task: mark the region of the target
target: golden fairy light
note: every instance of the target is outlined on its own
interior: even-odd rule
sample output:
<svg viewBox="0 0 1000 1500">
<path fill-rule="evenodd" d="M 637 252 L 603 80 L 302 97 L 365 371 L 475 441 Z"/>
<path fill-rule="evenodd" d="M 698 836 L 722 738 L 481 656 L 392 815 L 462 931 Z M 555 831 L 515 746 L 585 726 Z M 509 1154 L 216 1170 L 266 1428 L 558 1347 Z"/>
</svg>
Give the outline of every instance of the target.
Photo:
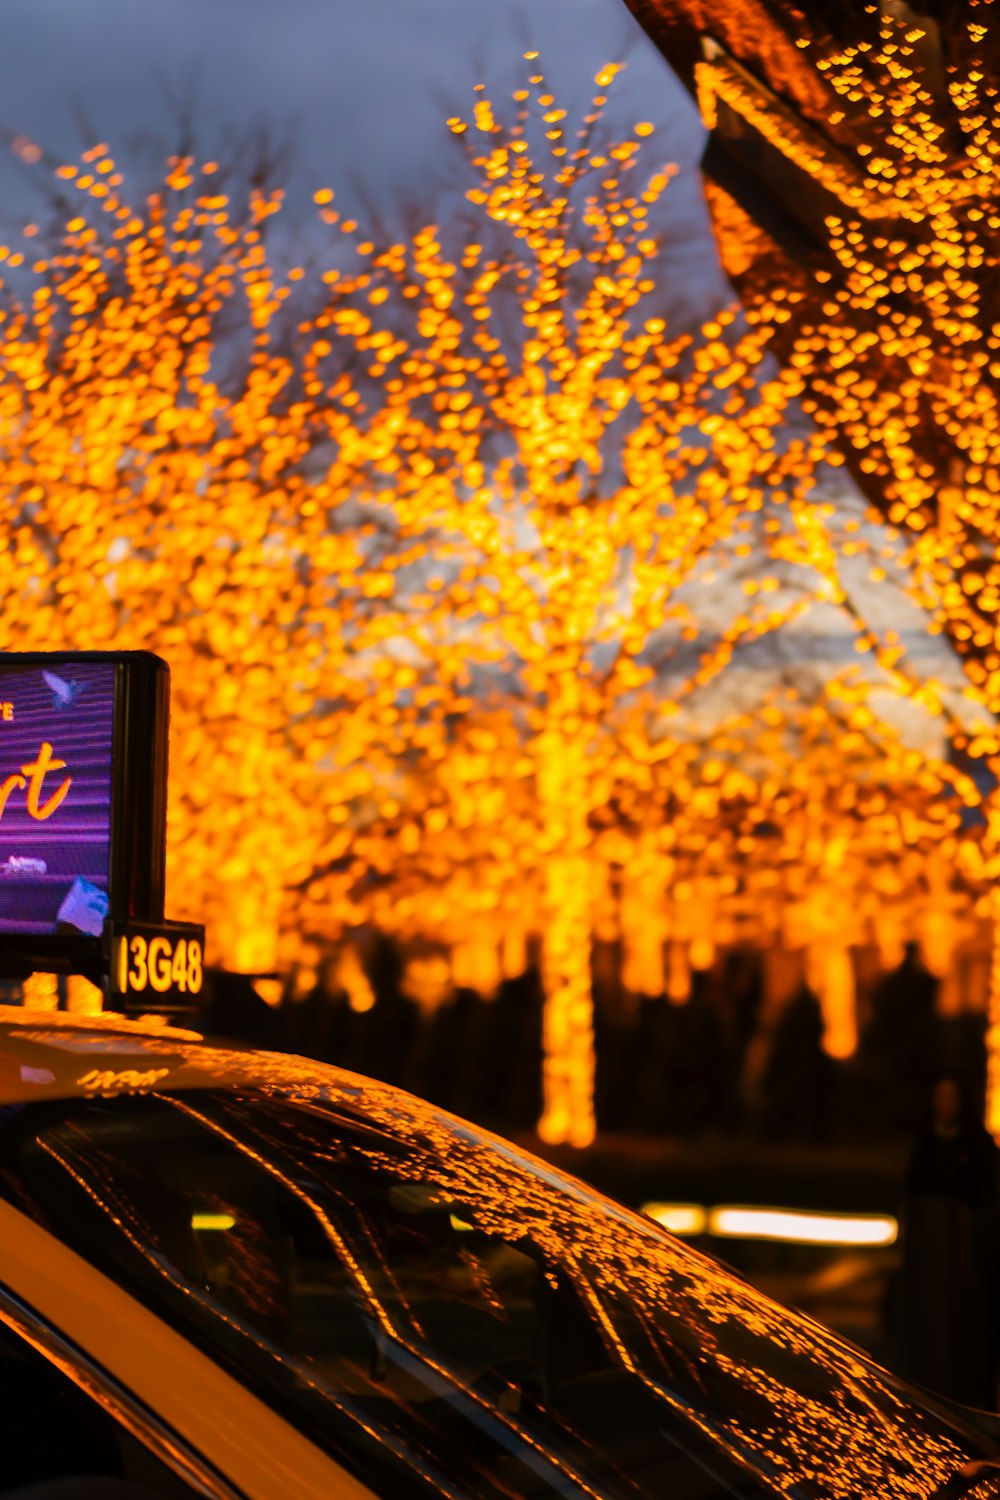
<svg viewBox="0 0 1000 1500">
<path fill-rule="evenodd" d="M 717 189 L 711 190 L 722 247 L 753 321 L 775 331 L 784 360 L 807 384 L 804 406 L 850 460 L 865 490 L 905 540 L 915 594 L 963 661 L 973 696 L 994 716 L 1000 708 L 1000 480 L 995 459 L 1000 441 L 1000 333 L 994 289 L 999 223 L 995 191 L 1000 125 L 993 37 L 997 20 L 994 0 L 982 0 L 945 27 L 902 6 L 878 5 L 853 19 L 850 40 L 828 35 L 821 17 L 805 36 L 796 21 L 798 58 L 776 34 L 758 46 L 734 34 L 726 47 L 709 46 L 696 74 L 699 97 L 710 125 L 727 110 L 765 138 L 800 174 L 799 203 L 826 204 L 807 211 L 814 251 L 790 257 Z M 1000 744 L 989 720 L 980 734 L 965 737 L 965 749 L 997 771 Z M 989 1109 L 991 1128 L 1000 1133 L 1000 1098 L 993 1059 Z"/>
<path fill-rule="evenodd" d="M 825 703 L 815 709 L 828 741 L 805 759 L 800 736 L 719 725 L 709 747 L 668 734 L 670 719 L 725 672 L 742 645 L 788 626 L 816 597 L 846 606 L 839 561 L 836 517 L 809 501 L 817 453 L 782 426 L 798 384 L 764 378 L 761 341 L 722 317 L 696 340 L 675 337 L 655 311 L 655 243 L 646 224 L 669 174 L 637 179 L 637 142 L 601 151 L 567 145 L 560 129 L 549 152 L 531 137 L 530 106 L 545 82 L 536 75 L 513 128 L 481 99 L 473 122 L 453 119 L 482 178 L 468 197 L 481 216 L 459 256 L 434 229 L 337 282 L 340 298 L 314 321 L 322 357 L 342 372 L 368 357 L 369 380 L 336 377 L 331 427 L 352 456 L 364 456 L 373 432 L 393 435 L 349 475 L 358 515 L 379 539 L 384 571 L 368 585 L 381 599 L 379 680 L 392 691 L 383 744 L 398 747 L 359 783 L 359 797 L 330 869 L 307 885 L 305 918 L 319 930 L 334 908 L 410 936 L 431 933 L 464 952 L 477 927 L 493 974 L 503 933 L 527 929 L 539 941 L 546 994 L 544 1138 L 585 1144 L 593 1132 L 590 950 L 594 932 L 620 922 L 631 981 L 684 1001 L 692 967 L 708 967 L 741 900 L 749 911 L 770 879 L 775 941 L 795 906 L 817 952 L 831 1051 L 844 1055 L 854 1038 L 844 937 L 832 946 L 823 924 L 872 889 L 872 866 L 885 867 L 911 927 L 925 863 L 944 843 L 957 848 L 961 799 L 948 770 L 891 741 L 857 693 L 838 721 Z M 757 545 L 761 572 L 745 589 L 720 635 L 680 674 L 669 666 L 703 624 L 697 603 L 714 568 Z M 939 715 L 946 710 L 935 687 L 909 675 L 898 648 L 857 619 L 858 641 L 898 691 Z M 796 596 L 781 583 L 786 566 L 809 570 L 812 590 Z M 816 883 L 831 848 L 842 850 L 837 872 Z M 412 304 L 405 337 L 400 331 L 399 290 Z M 768 769 L 755 778 L 744 767 L 753 754 Z M 776 707 L 776 726 L 785 728 L 795 709 Z M 866 773 L 874 783 L 867 799 L 855 782 Z"/>
<path fill-rule="evenodd" d="M 366 584 L 381 606 L 367 640 L 384 644 L 368 691 L 384 694 L 382 753 L 398 791 L 367 769 L 361 774 L 378 797 L 374 838 L 345 829 L 343 844 L 359 874 L 355 900 L 382 875 L 394 890 L 395 924 L 409 899 L 417 920 L 432 924 L 458 865 L 471 872 L 475 831 L 489 826 L 490 878 L 475 870 L 476 901 L 516 905 L 512 891 L 532 873 L 545 993 L 545 1139 L 585 1145 L 592 1135 L 593 1048 L 590 989 L 595 823 L 621 771 L 650 741 L 651 719 L 667 714 L 657 662 L 698 629 L 682 596 L 722 546 L 737 546 L 754 516 L 804 492 L 814 460 L 807 444 L 781 436 L 791 386 L 763 377 L 759 336 L 736 331 L 732 314 L 724 314 L 697 339 L 667 329 L 656 308 L 657 240 L 649 225 L 671 174 L 639 168 L 640 136 L 598 150 L 563 130 L 540 74 L 534 74 L 511 126 L 481 97 L 471 123 L 455 118 L 451 129 L 468 139 L 478 182 L 467 195 L 475 216 L 468 241 L 457 246 L 433 227 L 387 252 L 366 254 L 362 271 L 331 276 L 332 300 L 302 331 L 313 341 L 307 361 L 339 454 L 338 486 L 378 545 L 380 566 Z M 744 639 L 778 628 L 786 611 L 765 595 L 736 607 L 720 645 L 702 654 L 685 682 L 685 693 L 713 679 Z M 424 852 L 432 880 L 409 898 L 403 888 L 407 861 Z M 330 904 L 330 882 L 316 881 L 308 894 L 321 911 Z"/>
<path fill-rule="evenodd" d="M 331 532 L 319 512 L 307 466 L 328 442 L 309 405 L 294 401 L 295 370 L 274 342 L 274 328 L 288 289 L 277 285 L 266 264 L 260 225 L 274 204 L 257 198 L 235 223 L 206 169 L 174 161 L 162 189 L 137 206 L 127 201 L 120 175 L 103 145 L 60 173 L 78 203 L 52 253 L 32 262 L 36 290 L 20 302 L 9 290 L 0 319 L 0 484 L 3 494 L 0 637 L 5 648 L 152 648 L 173 666 L 170 834 L 171 886 L 176 911 L 207 918 L 220 955 L 239 967 L 268 967 L 274 962 L 278 898 L 287 881 L 309 868 L 326 839 L 334 798 L 315 777 L 315 702 L 334 698 L 341 638 L 327 628 L 342 572 L 353 576 L 358 558 L 356 539 Z M 238 351 L 246 355 L 242 370 L 226 381 L 219 368 Z M 0 258 L 13 265 L 19 256 L 3 248 Z"/>
<path fill-rule="evenodd" d="M 936 31 L 887 10 L 871 9 L 870 38 L 839 47 L 818 33 L 807 46 L 823 102 L 821 128 L 796 120 L 736 62 L 717 53 L 698 69 L 702 103 L 711 120 L 721 99 L 756 127 L 842 208 L 817 224 L 826 254 L 797 264 L 777 285 L 777 258 L 757 231 L 754 255 L 735 266 L 752 319 L 785 331 L 787 361 L 809 385 L 804 404 L 842 449 L 852 453 L 863 482 L 908 539 L 918 595 L 959 652 L 977 693 L 993 712 L 1000 704 L 999 574 L 996 563 L 1000 485 L 996 471 L 1000 329 L 992 304 L 991 266 L 1000 222 L 992 204 L 995 159 L 1000 149 L 995 81 L 986 47 L 991 0 L 985 0 L 975 20 L 970 12 L 949 42 L 955 60 L 943 78 Z M 746 250 L 738 211 L 715 191 L 723 249 Z M 940 124 L 945 108 L 954 112 L 957 131 Z M 984 755 L 996 749 L 989 738 L 975 748 Z"/>
<path fill-rule="evenodd" d="M 599 147 L 592 128 L 615 69 L 599 74 L 594 109 L 576 134 L 537 70 L 517 93 L 511 121 L 479 91 L 471 120 L 452 119 L 474 171 L 465 218 L 377 247 L 322 188 L 315 203 L 330 244 L 325 270 L 275 270 L 262 228 L 281 198 L 253 193 L 244 212 L 217 190 L 214 165 L 174 159 L 161 189 L 134 205 L 105 146 L 60 172 L 79 205 L 50 254 L 33 261 L 34 294 L 9 300 L 0 323 L 0 467 L 7 546 L 0 550 L 0 646 L 155 648 L 172 663 L 174 683 L 170 832 L 172 906 L 207 922 L 218 958 L 247 969 L 294 957 L 366 920 L 399 935 L 440 940 L 458 977 L 488 993 L 539 944 L 545 993 L 544 1139 L 585 1145 L 594 1134 L 591 945 L 596 934 L 621 936 L 629 985 L 683 1004 L 695 973 L 731 940 L 808 948 L 834 1055 L 850 1051 L 855 1029 L 846 948 L 886 929 L 912 936 L 932 890 L 963 914 L 981 900 L 986 854 L 962 821 L 979 794 L 944 758 L 912 750 L 880 718 L 865 682 L 844 673 L 817 698 L 790 692 L 698 728 L 697 710 L 747 649 L 798 622 L 817 601 L 844 610 L 884 687 L 952 727 L 946 701 L 851 604 L 840 562 L 869 547 L 811 494 L 820 447 L 786 421 L 804 385 L 764 364 L 771 332 L 724 313 L 695 335 L 667 327 L 657 283 L 657 219 L 671 171 L 642 165 L 649 126 Z M 343 950 L 337 971 L 357 1011 L 375 1002 L 357 958 Z M 727 606 L 709 638 L 702 604 L 719 577 Z M 427 962 L 410 976 L 415 994 L 441 995 Z"/>
</svg>

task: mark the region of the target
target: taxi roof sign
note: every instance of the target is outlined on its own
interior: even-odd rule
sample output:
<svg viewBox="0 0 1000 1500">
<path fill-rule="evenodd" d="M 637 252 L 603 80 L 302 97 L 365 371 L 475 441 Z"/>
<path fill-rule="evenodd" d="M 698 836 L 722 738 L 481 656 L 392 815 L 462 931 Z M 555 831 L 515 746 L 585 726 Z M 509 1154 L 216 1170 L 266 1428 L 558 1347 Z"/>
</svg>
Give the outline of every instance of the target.
<svg viewBox="0 0 1000 1500">
<path fill-rule="evenodd" d="M 98 983 L 108 978 L 109 955 L 106 928 L 131 923 L 163 924 L 164 909 L 169 701 L 169 670 L 164 660 L 148 652 L 55 652 L 51 653 L 0 653 L 0 976 L 18 978 L 34 971 L 82 974 Z"/>
</svg>

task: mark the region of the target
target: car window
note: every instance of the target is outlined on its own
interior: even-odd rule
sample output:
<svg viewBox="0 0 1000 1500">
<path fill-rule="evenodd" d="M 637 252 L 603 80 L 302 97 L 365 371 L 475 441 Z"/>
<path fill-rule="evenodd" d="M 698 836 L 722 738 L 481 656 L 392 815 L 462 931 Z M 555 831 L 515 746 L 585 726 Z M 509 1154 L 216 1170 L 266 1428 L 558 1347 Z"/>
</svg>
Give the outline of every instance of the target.
<svg viewBox="0 0 1000 1500">
<path fill-rule="evenodd" d="M 416 1179 L 407 1147 L 355 1121 L 331 1119 L 289 1102 L 272 1101 L 263 1121 L 256 1099 L 201 1093 L 180 1099 L 134 1098 L 80 1102 L 66 1119 L 24 1130 L 17 1153 L 16 1200 L 219 1358 L 380 1493 L 501 1497 L 597 1496 L 702 1500 L 767 1493 L 756 1476 L 676 1409 L 670 1410 L 621 1361 L 570 1277 L 525 1234 L 514 1240 L 463 1217 L 429 1179 Z"/>
<path fill-rule="evenodd" d="M 92 1480 L 125 1481 L 140 1488 L 131 1493 L 148 1495 L 150 1500 L 194 1500 L 195 1493 L 179 1476 L 171 1471 L 90 1392 L 24 1339 L 17 1331 L 0 1321 L 0 1499 L 24 1487 L 51 1481 Z"/>
<path fill-rule="evenodd" d="M 0 1133 L 0 1182 L 15 1201 L 215 1355 L 380 1493 L 400 1497 L 434 1492 L 474 1497 L 579 1495 L 690 1500 L 778 1493 L 808 1500 L 895 1500 L 936 1493 L 966 1460 L 991 1453 L 989 1441 L 815 1325 L 777 1308 L 755 1291 L 631 1214 L 426 1105 L 354 1079 L 328 1087 L 306 1081 L 295 1086 L 194 1090 L 173 1096 L 128 1096 L 19 1108 Z"/>
</svg>

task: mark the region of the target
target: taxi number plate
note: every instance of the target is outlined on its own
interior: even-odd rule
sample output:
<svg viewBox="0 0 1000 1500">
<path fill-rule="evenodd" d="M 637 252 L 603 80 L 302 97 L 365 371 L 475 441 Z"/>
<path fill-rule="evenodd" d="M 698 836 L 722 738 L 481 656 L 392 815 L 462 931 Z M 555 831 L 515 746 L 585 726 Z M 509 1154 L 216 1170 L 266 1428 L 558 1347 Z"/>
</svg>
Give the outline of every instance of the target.
<svg viewBox="0 0 1000 1500">
<path fill-rule="evenodd" d="M 204 981 L 204 928 L 195 924 L 170 923 L 161 925 L 129 922 L 112 924 L 110 935 L 110 974 L 112 994 L 143 1003 L 150 1008 L 160 1008 L 166 1005 L 189 1006 L 196 1001 L 202 990 Z"/>
</svg>

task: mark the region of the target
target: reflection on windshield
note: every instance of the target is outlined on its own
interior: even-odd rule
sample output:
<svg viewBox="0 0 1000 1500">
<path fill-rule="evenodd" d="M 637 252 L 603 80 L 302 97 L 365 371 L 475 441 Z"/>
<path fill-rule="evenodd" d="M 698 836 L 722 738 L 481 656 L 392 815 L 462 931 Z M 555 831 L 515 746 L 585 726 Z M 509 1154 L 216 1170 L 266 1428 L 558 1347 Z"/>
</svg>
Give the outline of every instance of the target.
<svg viewBox="0 0 1000 1500">
<path fill-rule="evenodd" d="M 38 1129 L 22 1115 L 15 1165 L 19 1202 L 231 1364 L 371 1483 L 399 1495 L 402 1469 L 416 1490 L 488 1497 L 575 1494 L 703 1500 L 718 1496 L 893 1497 L 932 1495 L 979 1446 L 971 1435 L 926 1411 L 857 1353 L 771 1304 L 650 1224 L 531 1164 L 421 1102 L 336 1074 L 323 1086 L 305 1080 L 292 1064 L 274 1058 L 267 1087 L 76 1103 L 59 1122 Z"/>
<path fill-rule="evenodd" d="M 963 1466 L 931 1500 L 996 1500 L 1000 1493 L 1000 1476 L 995 1462 L 980 1463 L 974 1462 Z"/>
</svg>

